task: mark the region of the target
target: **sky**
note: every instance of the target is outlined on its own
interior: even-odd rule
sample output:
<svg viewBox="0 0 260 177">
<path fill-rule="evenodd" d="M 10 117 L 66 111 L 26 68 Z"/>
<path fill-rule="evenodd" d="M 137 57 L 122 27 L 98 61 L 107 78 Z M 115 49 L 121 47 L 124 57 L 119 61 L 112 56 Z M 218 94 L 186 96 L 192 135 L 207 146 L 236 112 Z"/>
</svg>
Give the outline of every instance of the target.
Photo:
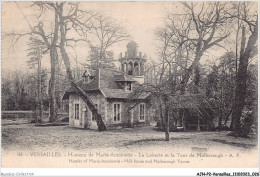
<svg viewBox="0 0 260 177">
<path fill-rule="evenodd" d="M 139 46 L 139 51 L 148 54 L 148 60 L 156 60 L 157 56 L 155 35 L 154 34 L 157 28 L 163 25 L 164 21 L 163 19 L 170 10 L 175 9 L 174 13 L 181 13 L 182 9 L 174 8 L 179 2 L 160 2 L 153 1 L 149 2 L 81 2 L 79 8 L 91 10 L 101 13 L 102 15 L 110 17 L 116 20 L 116 22 L 121 24 L 132 37 L 132 38 Z M 37 16 L 40 12 L 33 10 L 32 11 L 31 2 L 18 2 L 21 12 L 14 2 L 2 2 L 2 34 L 13 32 L 22 33 L 30 31 L 29 25 L 22 14 L 23 12 L 32 27 L 39 22 Z M 28 60 L 27 51 L 28 47 L 27 45 L 28 37 L 21 37 L 13 47 L 10 38 L 2 38 L 2 72 L 22 70 L 27 70 L 28 68 L 26 61 Z M 82 62 L 88 58 L 88 47 L 84 44 L 80 44 L 78 47 L 78 59 Z M 121 52 L 124 54 L 126 50 L 126 45 L 129 40 L 115 45 L 112 49 L 116 60 Z M 209 59 L 218 57 L 224 54 L 225 50 L 220 48 L 214 48 L 208 51 L 204 58 L 209 58 Z M 47 30 L 52 28 L 50 22 L 52 22 L 53 14 L 47 13 L 42 16 L 40 20 L 49 25 L 46 29 Z M 49 67 L 50 60 L 48 55 L 44 55 L 43 60 L 43 66 Z M 75 54 L 71 51 L 67 51 L 71 57 L 71 61 L 73 64 Z"/>
<path fill-rule="evenodd" d="M 80 7 L 98 12 L 106 16 L 114 18 L 116 22 L 121 24 L 131 36 L 131 39 L 138 43 L 139 47 L 139 51 L 146 53 L 149 58 L 156 58 L 156 49 L 154 32 L 159 26 L 163 24 L 162 20 L 165 14 L 165 10 L 172 6 L 172 2 L 165 3 L 161 2 L 90 2 L 81 2 Z M 30 31 L 29 25 L 22 14 L 23 12 L 32 26 L 38 22 L 36 15 L 38 14 L 31 10 L 31 3 L 25 2 L 18 2 L 22 11 L 22 13 L 14 2 L 3 2 L 2 7 L 3 11 L 2 20 L 2 29 L 3 33 L 18 32 L 22 33 Z M 18 69 L 27 69 L 26 61 L 28 60 L 27 51 L 28 47 L 27 45 L 28 37 L 21 37 L 14 46 L 11 46 L 10 38 L 4 38 L 2 42 L 2 71 L 14 71 Z M 126 51 L 126 45 L 129 40 L 113 46 L 113 49 L 116 60 L 120 53 Z M 81 44 L 81 48 L 84 49 L 78 52 L 79 58 L 83 60 L 87 57 L 88 53 L 87 45 Z M 43 65 L 49 66 L 49 56 L 44 56 Z M 45 21 L 50 21 L 51 14 L 41 19 Z"/>
</svg>

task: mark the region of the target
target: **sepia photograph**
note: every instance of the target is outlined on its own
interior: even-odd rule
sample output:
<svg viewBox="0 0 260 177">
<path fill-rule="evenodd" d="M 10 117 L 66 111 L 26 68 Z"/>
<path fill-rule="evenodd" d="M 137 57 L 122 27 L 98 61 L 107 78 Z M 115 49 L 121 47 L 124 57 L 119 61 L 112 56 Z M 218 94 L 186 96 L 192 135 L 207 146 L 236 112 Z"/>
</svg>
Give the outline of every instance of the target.
<svg viewBox="0 0 260 177">
<path fill-rule="evenodd" d="M 71 2 L 67 1 L 6 1 L 1 3 L 1 34 L 1 167 L 143 167 L 156 168 L 160 167 L 175 168 L 185 167 L 190 168 L 225 168 L 258 168 L 258 1 L 164 1 L 160 2 L 152 1 Z M 247 172 L 246 176 L 259 176 L 258 170 L 253 173 Z M 240 174 L 230 173 L 226 176 L 236 176 Z M 197 176 L 206 176 L 196 173 Z"/>
</svg>

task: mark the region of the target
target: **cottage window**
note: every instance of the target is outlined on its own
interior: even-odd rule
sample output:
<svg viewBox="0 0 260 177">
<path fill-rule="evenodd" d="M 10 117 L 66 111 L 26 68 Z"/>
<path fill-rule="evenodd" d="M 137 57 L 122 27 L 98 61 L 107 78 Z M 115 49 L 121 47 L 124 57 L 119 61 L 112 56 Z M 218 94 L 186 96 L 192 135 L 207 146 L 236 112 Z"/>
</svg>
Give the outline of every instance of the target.
<svg viewBox="0 0 260 177">
<path fill-rule="evenodd" d="M 113 114 L 114 120 L 115 122 L 119 122 L 121 119 L 121 107 L 120 103 L 115 103 L 113 106 Z"/>
<path fill-rule="evenodd" d="M 132 84 L 131 83 L 127 83 L 126 85 L 126 89 L 127 91 L 131 91 L 132 89 Z"/>
<path fill-rule="evenodd" d="M 77 102 L 75 105 L 75 116 L 74 114 L 75 118 L 76 119 L 78 120 L 79 118 L 79 104 Z"/>
<path fill-rule="evenodd" d="M 143 104 L 140 104 L 139 111 L 139 119 L 140 121 L 144 121 L 145 119 L 145 104 L 141 103 Z"/>
</svg>

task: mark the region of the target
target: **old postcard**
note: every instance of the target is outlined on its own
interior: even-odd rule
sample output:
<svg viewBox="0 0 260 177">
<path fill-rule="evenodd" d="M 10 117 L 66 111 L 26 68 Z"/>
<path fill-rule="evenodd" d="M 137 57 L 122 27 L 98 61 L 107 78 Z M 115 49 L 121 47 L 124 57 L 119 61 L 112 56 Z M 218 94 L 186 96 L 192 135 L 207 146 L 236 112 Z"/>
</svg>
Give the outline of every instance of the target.
<svg viewBox="0 0 260 177">
<path fill-rule="evenodd" d="M 119 2 L 39 2 L 2 2 L 2 34 L 1 97 L 1 145 L 2 167 L 171 167 L 258 167 L 258 87 L 258 6 L 257 2 L 217 2 L 194 2 L 188 1 L 176 2 L 172 1 L 164 2 Z"/>
</svg>

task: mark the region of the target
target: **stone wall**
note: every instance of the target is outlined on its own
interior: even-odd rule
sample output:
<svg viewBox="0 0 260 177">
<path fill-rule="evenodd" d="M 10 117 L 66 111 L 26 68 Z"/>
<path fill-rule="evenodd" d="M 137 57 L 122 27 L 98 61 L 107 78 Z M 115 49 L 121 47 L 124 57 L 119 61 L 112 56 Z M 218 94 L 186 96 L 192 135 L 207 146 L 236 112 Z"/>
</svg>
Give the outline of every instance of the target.
<svg viewBox="0 0 260 177">
<path fill-rule="evenodd" d="M 129 103 L 120 101 L 110 101 L 112 100 L 107 101 L 105 97 L 100 93 L 90 93 L 92 94 L 88 94 L 94 104 L 98 104 L 98 111 L 107 127 L 124 126 L 131 126 L 131 111 L 129 111 Z M 69 125 L 72 127 L 76 127 L 88 129 L 97 129 L 97 125 L 96 121 L 92 121 L 92 113 L 85 103 L 78 95 L 74 94 L 72 94 L 69 98 Z M 146 103 L 145 104 L 145 121 L 140 121 L 139 119 L 140 109 L 139 107 L 140 103 L 144 103 L 145 102 L 141 102 L 139 103 L 135 103 L 136 105 L 133 109 L 133 125 L 148 124 L 150 123 L 149 114 L 149 109 Z M 114 109 L 114 103 L 119 103 L 121 106 L 121 121 L 117 122 L 114 121 L 113 111 Z M 75 124 L 74 111 L 75 107 L 74 106 L 76 100 L 79 104 L 79 113 L 80 111 L 79 118 L 79 125 Z"/>
<path fill-rule="evenodd" d="M 69 107 L 69 124 L 71 127 L 75 127 L 74 108 L 75 110 L 74 106 L 75 100 L 79 100 L 80 108 L 80 117 L 81 123 L 79 127 L 81 128 L 90 129 L 97 129 L 97 125 L 96 121 L 92 121 L 92 113 L 88 107 L 87 107 L 85 102 L 77 95 L 76 94 L 72 94 L 71 96 L 70 94 L 69 102 L 70 106 Z M 98 104 L 98 111 L 104 121 L 106 120 L 106 101 L 104 97 L 101 93 L 90 93 L 92 94 L 88 94 L 94 104 Z"/>
<path fill-rule="evenodd" d="M 120 125 L 124 125 L 128 124 L 128 118 L 130 118 L 130 116 L 128 112 L 126 107 L 126 103 L 122 102 L 114 101 L 109 101 L 107 104 L 107 117 L 106 124 L 108 127 L 111 126 Z M 114 107 L 113 107 L 115 103 L 117 103 L 121 104 L 121 121 L 117 122 L 114 121 L 114 115 L 113 110 L 114 112 Z"/>
<path fill-rule="evenodd" d="M 140 118 L 140 104 L 138 104 L 134 109 L 134 113 L 133 111 L 134 117 L 133 115 L 134 119 L 134 122 L 133 120 L 134 125 L 143 124 L 147 123 L 148 125 L 150 122 L 149 109 L 146 103 L 142 102 L 139 103 L 144 103 L 145 105 L 145 120 L 143 121 L 144 120 L 139 120 Z"/>
<path fill-rule="evenodd" d="M 131 112 L 128 107 L 128 103 L 124 102 L 113 101 L 109 101 L 107 104 L 107 119 L 106 124 L 109 126 L 107 127 L 119 126 L 131 126 Z M 147 104 L 145 104 L 145 121 L 140 121 L 139 118 L 139 104 L 137 103 L 135 107 L 133 109 L 133 123 L 134 125 L 143 124 L 148 124 L 150 123 L 149 114 L 149 110 L 147 106 Z M 113 107 L 114 103 L 120 103 L 121 105 L 121 122 L 114 122 L 113 111 Z M 141 101 L 140 103 L 142 103 Z"/>
</svg>

